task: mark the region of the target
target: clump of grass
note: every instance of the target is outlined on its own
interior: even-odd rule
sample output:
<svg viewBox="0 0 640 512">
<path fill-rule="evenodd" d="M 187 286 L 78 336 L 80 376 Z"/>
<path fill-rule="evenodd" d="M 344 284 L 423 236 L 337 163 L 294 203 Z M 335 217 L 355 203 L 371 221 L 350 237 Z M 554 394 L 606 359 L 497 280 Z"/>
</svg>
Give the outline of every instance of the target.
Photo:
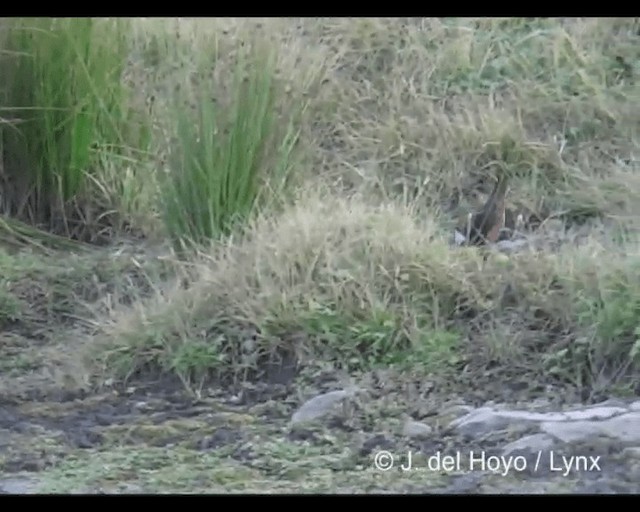
<svg viewBox="0 0 640 512">
<path fill-rule="evenodd" d="M 275 100 L 278 93 L 274 79 L 274 56 L 272 52 L 255 49 L 247 51 L 242 49 L 237 54 L 233 83 L 227 85 L 231 98 L 216 98 L 213 81 L 201 81 L 193 99 L 181 92 L 178 96 L 174 112 L 175 122 L 174 143 L 170 149 L 171 155 L 167 179 L 164 183 L 161 201 L 164 220 L 168 233 L 177 248 L 186 243 L 204 243 L 230 233 L 248 219 L 256 206 L 271 199 L 269 195 L 280 191 L 291 169 L 293 149 L 297 141 L 297 135 L 292 124 L 277 113 Z"/>
<path fill-rule="evenodd" d="M 127 21 L 118 19 L 95 20 L 90 18 L 63 19 L 35 18 L 5 21 L 4 51 L 0 59 L 0 76 L 1 104 L 12 120 L 11 126 L 2 126 L 5 171 L 11 178 L 13 188 L 4 190 L 4 211 L 36 223 L 50 222 L 56 229 L 67 205 L 87 192 L 87 176 L 98 176 L 100 157 L 105 154 L 122 155 L 129 147 L 143 151 L 148 141 L 145 127 L 134 126 L 122 77 L 127 60 Z M 95 198 L 88 194 L 89 203 Z"/>
<path fill-rule="evenodd" d="M 279 354 L 293 352 L 297 358 L 327 358 L 348 369 L 367 368 L 380 364 L 403 364 L 411 358 L 416 365 L 445 368 L 457 362 L 459 336 L 453 321 L 460 307 L 487 307 L 481 293 L 467 280 L 465 267 L 477 265 L 476 253 L 451 254 L 436 234 L 435 224 L 417 225 L 406 207 L 368 205 L 361 199 L 350 200 L 305 194 L 298 206 L 287 208 L 280 216 L 265 212 L 252 222 L 242 240 L 217 247 L 205 256 L 193 271 L 193 285 L 187 289 L 175 289 L 154 299 L 154 304 L 140 304 L 141 309 L 132 315 L 116 316 L 114 324 L 107 328 L 103 364 L 122 378 L 151 369 L 180 375 L 187 383 L 206 376 L 245 378 L 260 371 L 260 365 Z"/>
<path fill-rule="evenodd" d="M 640 281 L 638 277 L 640 262 L 637 255 L 630 254 L 623 256 L 609 253 L 607 257 L 607 265 L 594 265 L 593 259 L 577 256 L 571 264 L 572 271 L 566 273 L 563 281 L 572 300 L 571 307 L 573 343 L 558 350 L 548 359 L 554 363 L 550 368 L 567 376 L 579 386 L 600 392 L 613 384 L 620 389 L 632 390 L 637 384 L 635 380 L 640 370 Z"/>
<path fill-rule="evenodd" d="M 433 222 L 418 223 L 412 206 L 372 205 L 361 197 L 344 198 L 304 194 L 297 206 L 288 208 L 280 215 L 265 213 L 252 223 L 244 236 L 210 250 L 195 266 L 189 287 L 177 287 L 124 314 L 115 316 L 105 332 L 98 359 L 109 374 L 123 379 L 150 371 L 178 375 L 188 386 L 208 377 L 242 379 L 260 375 L 268 361 L 290 354 L 303 364 L 321 360 L 349 371 L 394 365 L 438 373 L 454 372 L 463 364 L 479 373 L 498 359 L 505 368 L 517 369 L 519 375 L 528 374 L 591 389 L 605 377 L 626 387 L 637 370 L 637 306 L 640 291 L 633 277 L 634 260 L 621 254 L 607 270 L 601 264 L 602 251 L 577 253 L 570 247 L 557 254 L 521 254 L 509 258 L 490 255 L 486 262 L 475 249 L 451 251 Z"/>
</svg>

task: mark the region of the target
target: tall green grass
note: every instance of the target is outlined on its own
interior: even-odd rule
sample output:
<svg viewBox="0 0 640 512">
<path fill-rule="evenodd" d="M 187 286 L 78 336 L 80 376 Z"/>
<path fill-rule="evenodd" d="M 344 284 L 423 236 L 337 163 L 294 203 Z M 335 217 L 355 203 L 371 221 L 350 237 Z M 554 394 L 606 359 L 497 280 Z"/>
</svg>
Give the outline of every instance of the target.
<svg viewBox="0 0 640 512">
<path fill-rule="evenodd" d="M 5 212 L 24 217 L 27 213 L 30 221 L 48 221 L 68 202 L 77 198 L 85 189 L 88 175 L 98 173 L 100 152 L 124 153 L 126 145 L 142 149 L 148 144 L 148 132 L 136 126 L 134 135 L 131 114 L 127 104 L 127 91 L 122 80 L 127 60 L 127 20 L 79 18 L 72 19 L 30 18 L 5 21 L 4 51 L 0 54 L 0 105 L 3 117 L 13 119 L 11 125 L 1 125 L 4 148 L 4 168 L 16 188 L 4 191 L 7 196 L 15 199 L 4 206 Z"/>
<path fill-rule="evenodd" d="M 4 148 L 3 166 L 12 186 L 4 192 L 3 212 L 39 224 L 57 225 L 60 214 L 65 222 L 71 206 L 100 204 L 105 211 L 118 205 L 104 203 L 106 189 L 121 190 L 128 176 L 119 156 L 136 155 L 125 167 L 139 167 L 146 162 L 134 162 L 140 154 L 148 155 L 151 144 L 160 147 L 165 140 L 151 140 L 151 120 L 132 107 L 134 97 L 125 80 L 130 49 L 129 21 L 125 19 L 53 19 L 36 18 L 6 20 L 0 60 L 0 119 L 12 119 L 0 126 Z M 292 120 L 281 115 L 275 73 L 276 55 L 257 45 L 238 51 L 235 74 L 221 92 L 203 78 L 197 87 L 178 88 L 167 120 L 173 128 L 168 177 L 161 180 L 160 207 L 167 232 L 178 248 L 188 241 L 200 243 L 230 232 L 250 215 L 254 208 L 275 198 L 286 182 L 297 137 Z M 197 71 L 204 77 L 210 69 L 210 63 L 203 59 Z M 76 221 L 82 223 L 87 216 L 80 213 Z M 123 167 L 120 184 L 118 167 Z"/>
<path fill-rule="evenodd" d="M 239 55 L 230 89 L 232 93 L 230 101 L 212 99 L 213 84 L 202 83 L 195 95 L 195 102 L 189 105 L 184 93 L 177 96 L 174 109 L 175 128 L 168 175 L 162 186 L 161 202 L 166 227 L 177 249 L 182 249 L 187 245 L 204 243 L 219 236 L 228 234 L 249 218 L 254 209 L 277 197 L 286 182 L 292 166 L 294 150 L 298 137 L 291 119 L 278 118 L 276 108 L 278 90 L 275 81 L 275 54 L 253 50 L 246 50 Z"/>
</svg>

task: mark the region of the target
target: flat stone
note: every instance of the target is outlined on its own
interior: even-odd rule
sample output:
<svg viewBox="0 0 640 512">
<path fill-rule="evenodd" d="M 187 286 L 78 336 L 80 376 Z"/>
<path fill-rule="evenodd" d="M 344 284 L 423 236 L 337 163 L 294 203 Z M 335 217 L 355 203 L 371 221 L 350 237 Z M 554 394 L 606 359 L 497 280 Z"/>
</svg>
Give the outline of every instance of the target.
<svg viewBox="0 0 640 512">
<path fill-rule="evenodd" d="M 586 421 L 584 422 L 544 422 L 540 427 L 542 431 L 565 443 L 569 443 L 579 441 L 593 437 L 599 436 L 601 432 L 599 425 L 593 422 Z"/>
<path fill-rule="evenodd" d="M 615 398 L 611 398 L 596 404 L 592 404 L 586 407 L 577 407 L 571 410 L 581 410 L 587 408 L 610 407 L 621 407 L 627 410 L 629 405 L 622 400 Z"/>
<path fill-rule="evenodd" d="M 505 429 L 509 425 L 510 421 L 498 412 L 490 408 L 483 407 L 475 410 L 460 418 L 453 420 L 449 425 L 461 433 L 467 435 L 475 437 L 484 435 L 493 431 Z"/>
<path fill-rule="evenodd" d="M 557 422 L 546 422 L 541 425 L 541 430 L 561 441 L 566 443 L 580 441 L 595 437 L 606 437 L 618 440 L 625 443 L 640 443 L 640 413 L 635 413 L 631 412 L 604 420 L 591 421 L 587 420 L 583 421 Z"/>
<path fill-rule="evenodd" d="M 617 439 L 626 444 L 640 444 L 640 412 L 632 412 L 618 416 L 602 422 L 601 425 L 602 431 L 606 436 Z"/>
<path fill-rule="evenodd" d="M 433 430 L 432 427 L 424 423 L 411 420 L 405 422 L 403 429 L 403 435 L 407 437 L 414 438 L 427 438 L 431 435 Z"/>
<path fill-rule="evenodd" d="M 0 493 L 17 494 L 36 494 L 39 486 L 39 482 L 31 478 L 25 477 L 11 477 L 13 478 L 0 479 Z"/>
<path fill-rule="evenodd" d="M 582 410 L 568 411 L 564 413 L 567 419 L 571 421 L 600 420 L 614 417 L 628 412 L 628 408 L 616 407 L 596 407 Z"/>
<path fill-rule="evenodd" d="M 294 425 L 318 419 L 333 411 L 335 406 L 347 398 L 353 395 L 354 391 L 350 390 L 338 390 L 319 395 L 305 402 L 293 415 L 290 423 Z"/>
<path fill-rule="evenodd" d="M 540 451 L 549 451 L 554 445 L 554 440 L 551 436 L 541 433 L 529 435 L 508 444 L 503 449 L 503 454 L 507 456 L 520 453 L 527 453 L 527 454 Z"/>
<path fill-rule="evenodd" d="M 629 409 L 630 411 L 639 412 L 640 412 L 640 400 L 639 400 L 637 401 L 636 401 L 631 404 L 630 403 Z"/>
<path fill-rule="evenodd" d="M 567 415 L 563 412 L 550 412 L 546 413 L 526 411 L 504 411 L 499 413 L 513 420 L 521 420 L 528 423 L 532 423 L 546 421 L 567 421 Z"/>
<path fill-rule="evenodd" d="M 544 413 L 524 411 L 508 411 L 498 410 L 488 407 L 481 407 L 471 412 L 466 415 L 451 422 L 450 426 L 456 429 L 462 434 L 474 436 L 480 436 L 498 430 L 504 429 L 515 424 L 523 426 L 532 425 L 546 421 L 566 421 L 567 417 L 564 413 Z"/>
</svg>

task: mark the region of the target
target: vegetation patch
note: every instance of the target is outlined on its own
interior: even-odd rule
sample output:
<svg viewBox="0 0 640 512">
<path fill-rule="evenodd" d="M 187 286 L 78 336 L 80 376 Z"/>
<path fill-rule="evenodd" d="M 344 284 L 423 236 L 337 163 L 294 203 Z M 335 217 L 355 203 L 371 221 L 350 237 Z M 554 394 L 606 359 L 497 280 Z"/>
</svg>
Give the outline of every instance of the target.
<svg viewBox="0 0 640 512">
<path fill-rule="evenodd" d="M 499 369 L 507 376 L 576 387 L 588 398 L 605 392 L 637 393 L 640 285 L 637 279 L 639 214 L 637 111 L 638 22 L 634 19 L 170 19 L 19 19 L 3 20 L 0 53 L 0 211 L 0 325 L 6 332 L 51 342 L 91 384 L 129 383 L 169 374 L 193 390 L 213 381 L 290 380 L 298 370 L 325 364 L 348 373 L 392 367 L 445 377 L 451 382 L 470 372 L 479 379 Z M 536 248 L 502 253 L 489 247 L 458 247 L 451 243 L 453 228 L 484 201 L 498 173 L 510 175 L 506 226 L 538 241 Z M 32 368 L 13 353 L 11 366 Z"/>
</svg>

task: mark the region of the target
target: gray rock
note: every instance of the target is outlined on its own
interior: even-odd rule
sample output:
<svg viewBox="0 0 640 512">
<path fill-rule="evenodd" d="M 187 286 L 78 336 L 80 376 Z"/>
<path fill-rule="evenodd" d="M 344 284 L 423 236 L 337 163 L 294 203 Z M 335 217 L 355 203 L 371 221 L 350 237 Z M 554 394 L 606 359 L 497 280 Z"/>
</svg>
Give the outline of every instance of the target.
<svg viewBox="0 0 640 512">
<path fill-rule="evenodd" d="M 540 434 L 535 434 L 529 435 L 508 444 L 503 449 L 503 454 L 506 456 L 515 455 L 523 453 L 529 454 L 534 452 L 551 450 L 554 445 L 554 439 L 546 434 L 538 433 Z"/>
<path fill-rule="evenodd" d="M 503 457 L 514 459 L 523 459 L 527 462 L 524 466 L 523 473 L 528 478 L 545 478 L 550 474 L 549 457 L 552 452 L 555 443 L 553 438 L 545 434 L 533 434 L 524 437 L 506 445 L 503 449 Z"/>
<path fill-rule="evenodd" d="M 454 428 L 464 435 L 475 437 L 481 436 L 496 430 L 501 430 L 505 428 L 509 425 L 509 420 L 496 411 L 490 408 L 482 407 L 471 412 L 462 417 L 455 420 L 450 423 L 450 427 Z"/>
<path fill-rule="evenodd" d="M 473 411 L 473 407 L 467 405 L 461 404 L 454 404 L 444 409 L 440 412 L 440 416 L 449 416 L 453 417 L 458 418 Z"/>
<path fill-rule="evenodd" d="M 545 422 L 541 424 L 541 429 L 548 434 L 565 443 L 580 441 L 588 439 L 592 437 L 606 437 L 619 440 L 625 443 L 640 443 L 640 413 L 631 413 L 624 414 L 603 420 L 593 421 L 587 420 L 579 421 L 557 422 Z"/>
<path fill-rule="evenodd" d="M 403 430 L 403 435 L 407 437 L 414 438 L 422 438 L 420 439 L 428 438 L 431 434 L 433 430 L 431 426 L 423 423 L 411 420 L 407 420 L 404 425 Z"/>
<path fill-rule="evenodd" d="M 319 395 L 305 402 L 293 415 L 291 421 L 292 426 L 318 419 L 332 412 L 336 406 L 354 394 L 356 390 L 337 390 Z"/>
<path fill-rule="evenodd" d="M 629 404 L 625 403 L 623 400 L 615 398 L 611 398 L 596 404 L 589 405 L 587 408 L 612 407 L 620 407 L 625 409 L 625 412 L 628 408 Z M 585 407 L 577 407 L 572 410 L 585 409 Z"/>
<path fill-rule="evenodd" d="M 600 427 L 594 422 L 584 421 L 586 422 L 543 422 L 540 427 L 542 431 L 552 436 L 556 439 L 565 443 L 580 441 L 600 434 Z"/>
<path fill-rule="evenodd" d="M 565 414 L 567 419 L 571 421 L 599 420 L 613 417 L 628 412 L 628 408 L 616 407 L 608 407 L 592 407 L 587 409 L 571 411 L 567 411 Z"/>
<path fill-rule="evenodd" d="M 538 423 L 544 421 L 566 421 L 568 418 L 565 412 L 548 412 L 544 413 L 540 412 L 522 411 L 501 411 L 500 414 L 514 422 L 521 422 L 529 424 Z"/>
<path fill-rule="evenodd" d="M 479 436 L 498 430 L 502 430 L 514 424 L 527 425 L 538 423 L 548 419 L 559 421 L 567 418 L 563 413 L 542 413 L 522 411 L 507 411 L 497 410 L 490 407 L 481 407 L 458 419 L 451 422 L 450 426 L 456 429 L 464 435 Z"/>
<path fill-rule="evenodd" d="M 488 403 L 455 419 L 441 412 L 439 420 L 446 423 L 463 435 L 478 439 L 490 434 L 508 433 L 509 440 L 516 439 L 501 448 L 501 457 L 517 460 L 521 467 L 518 486 L 500 486 L 501 492 L 531 493 L 541 488 L 544 492 L 637 493 L 640 488 L 640 401 L 631 402 L 615 399 L 611 399 L 601 403 L 558 411 L 550 411 L 551 404 L 522 404 L 520 409 L 510 409 L 505 405 Z M 572 453 L 573 449 L 580 451 L 578 447 L 562 446 L 563 443 L 584 443 L 584 453 Z M 484 480 L 479 491 L 496 489 L 494 481 L 489 485 Z M 603 454 L 617 454 L 605 459 Z M 521 431 L 523 437 L 512 437 Z M 574 455 L 583 456 L 574 459 Z M 454 488 L 448 491 L 457 492 Z"/>
<path fill-rule="evenodd" d="M 17 494 L 35 494 L 40 484 L 39 482 L 31 478 L 25 477 L 11 477 L 13 478 L 0 479 L 0 493 Z"/>
<path fill-rule="evenodd" d="M 622 453 L 623 457 L 627 458 L 628 459 L 636 459 L 640 462 L 640 446 L 636 447 L 628 447 L 624 449 Z"/>
<path fill-rule="evenodd" d="M 608 437 L 618 439 L 626 444 L 632 444 L 636 445 L 640 444 L 640 412 L 629 412 L 629 413 L 612 418 L 605 421 L 601 422 L 602 433 Z"/>
</svg>

